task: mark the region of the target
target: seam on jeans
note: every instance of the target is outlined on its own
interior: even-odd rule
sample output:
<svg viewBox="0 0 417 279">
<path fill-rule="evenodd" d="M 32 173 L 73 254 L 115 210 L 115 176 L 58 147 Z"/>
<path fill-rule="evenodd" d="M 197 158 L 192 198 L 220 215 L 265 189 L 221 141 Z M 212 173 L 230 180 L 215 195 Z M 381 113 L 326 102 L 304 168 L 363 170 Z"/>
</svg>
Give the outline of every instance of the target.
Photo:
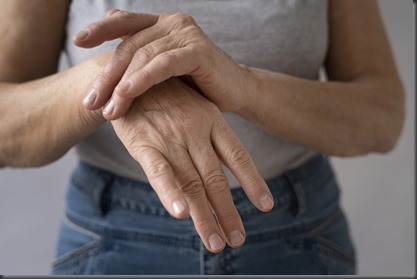
<svg viewBox="0 0 417 279">
<path fill-rule="evenodd" d="M 73 261 L 74 261 L 79 258 L 77 257 L 70 259 L 75 255 L 81 255 L 85 252 L 99 245 L 101 237 L 93 232 L 87 230 L 79 226 L 68 219 L 66 215 L 65 214 L 62 218 L 62 222 L 75 231 L 79 232 L 81 234 L 88 236 L 92 238 L 92 241 L 84 244 L 72 250 L 67 252 L 53 260 L 50 264 L 54 267 L 52 268 L 57 268 L 58 265 L 68 260 Z M 65 264 L 69 266 L 69 263 Z"/>
<path fill-rule="evenodd" d="M 205 249 L 203 242 L 203 241 L 200 240 L 199 255 L 200 253 L 200 275 L 205 275 L 205 259 L 204 255 Z"/>
<path fill-rule="evenodd" d="M 306 236 L 311 237 L 315 237 L 319 235 L 321 231 L 328 227 L 330 225 L 337 220 L 337 218 L 341 216 L 341 212 L 339 207 L 337 207 L 329 217 L 323 222 L 313 229 L 306 232 Z"/>
<path fill-rule="evenodd" d="M 84 255 L 83 256 L 84 252 L 91 250 L 91 249 L 96 247 L 100 244 L 98 240 L 94 240 L 94 242 L 87 243 L 60 256 L 51 262 L 51 264 L 54 269 L 58 269 L 58 266 L 64 262 L 66 267 L 67 266 L 71 264 L 75 261 L 80 261 L 79 257 L 85 257 L 98 254 L 98 251 L 95 251 L 92 255 L 88 254 Z M 76 254 L 75 258 L 72 257 Z M 66 261 L 70 261 L 66 263 L 65 263 Z"/>
<path fill-rule="evenodd" d="M 93 199 L 99 215 L 102 216 L 105 214 L 105 204 L 103 200 L 103 196 L 105 192 L 106 189 L 114 179 L 114 176 L 109 176 L 111 177 L 107 177 L 100 182 L 94 189 L 93 194 Z"/>
<path fill-rule="evenodd" d="M 65 214 L 62 219 L 63 222 L 71 228 L 76 231 L 77 231 L 82 234 L 89 236 L 94 239 L 96 240 L 100 240 L 101 238 L 102 237 L 98 234 L 92 231 L 90 231 L 84 228 L 78 224 L 73 221 L 67 214 Z"/>
<path fill-rule="evenodd" d="M 319 236 L 316 237 L 318 244 L 318 249 L 321 250 L 325 250 L 326 252 L 338 257 L 348 264 L 352 267 L 354 267 L 355 263 L 355 259 L 354 255 L 348 252 L 337 244 L 323 237 Z"/>
<path fill-rule="evenodd" d="M 255 234 L 251 235 L 247 235 L 245 244 L 254 243 L 265 242 L 288 237 L 293 237 L 300 234 L 304 234 L 314 229 L 319 226 L 324 222 L 326 222 L 328 218 L 334 214 L 334 211 L 339 209 L 335 209 L 329 214 L 319 219 L 313 223 L 305 222 L 301 222 L 297 225 L 291 224 L 276 231 L 272 231 Z"/>
<path fill-rule="evenodd" d="M 297 206 L 296 211 L 294 214 L 295 218 L 299 218 L 300 217 L 304 214 L 305 210 L 305 196 L 304 189 L 302 185 L 299 181 L 297 177 L 289 173 L 287 176 L 290 185 L 294 192 L 296 200 L 296 204 Z"/>
<path fill-rule="evenodd" d="M 350 265 L 355 266 L 355 259 L 354 254 L 347 251 L 342 247 L 336 243 L 324 237 L 319 235 L 321 232 L 333 223 L 338 220 L 342 213 L 339 206 L 330 216 L 327 220 L 315 228 L 307 232 L 306 231 L 306 236 L 316 238 L 319 245 L 323 245 L 319 249 L 325 249 L 330 250 L 333 254 L 337 254 L 341 259 L 347 261 Z"/>
<path fill-rule="evenodd" d="M 107 227 L 93 223 L 87 223 L 79 218 L 71 217 L 73 216 L 68 215 L 69 220 L 74 223 L 80 226 L 87 226 L 91 230 L 95 232 L 99 232 L 101 236 L 105 239 L 109 238 L 112 239 L 116 239 L 128 241 L 140 241 L 144 242 L 155 243 L 159 245 L 163 245 L 193 249 L 197 251 L 199 250 L 199 245 L 195 243 L 194 238 L 191 234 L 189 237 L 181 237 L 166 235 L 157 234 L 148 232 L 143 232 L 123 230 Z"/>
</svg>

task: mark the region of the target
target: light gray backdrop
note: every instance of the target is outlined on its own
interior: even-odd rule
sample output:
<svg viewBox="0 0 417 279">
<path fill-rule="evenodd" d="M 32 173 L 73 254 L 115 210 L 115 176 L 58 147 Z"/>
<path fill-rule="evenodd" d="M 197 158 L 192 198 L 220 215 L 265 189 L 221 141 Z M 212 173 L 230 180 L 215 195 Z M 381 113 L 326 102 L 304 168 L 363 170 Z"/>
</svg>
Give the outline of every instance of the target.
<svg viewBox="0 0 417 279">
<path fill-rule="evenodd" d="M 358 254 L 359 275 L 398 275 L 407 276 L 415 273 L 415 195 L 414 191 L 415 179 L 415 131 L 414 60 L 413 19 L 413 5 L 411 0 L 378 0 L 397 63 L 407 94 L 407 118 L 401 139 L 394 151 L 387 155 L 372 155 L 351 159 L 333 159 L 337 174 L 342 186 L 342 202 L 349 219 Z M 16 170 L 6 169 L 0 170 L 0 274 L 9 275 L 18 274 L 22 275 L 49 274 L 49 263 L 53 260 L 54 246 L 59 218 L 62 213 L 64 192 L 68 175 L 76 160 L 74 154 L 71 150 L 64 158 L 46 167 L 35 169 Z"/>
</svg>

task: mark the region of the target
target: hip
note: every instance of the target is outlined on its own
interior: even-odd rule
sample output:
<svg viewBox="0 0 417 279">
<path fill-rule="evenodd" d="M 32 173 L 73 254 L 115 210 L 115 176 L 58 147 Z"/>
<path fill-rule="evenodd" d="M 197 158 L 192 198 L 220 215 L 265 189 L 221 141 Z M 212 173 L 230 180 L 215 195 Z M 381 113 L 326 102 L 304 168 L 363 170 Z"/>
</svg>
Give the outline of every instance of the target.
<svg viewBox="0 0 417 279">
<path fill-rule="evenodd" d="M 247 238 L 244 245 L 236 250 L 228 247 L 220 253 L 214 255 L 204 248 L 195 230 L 191 219 L 180 220 L 172 218 L 162 205 L 152 188 L 146 183 L 115 175 L 82 162 L 76 168 L 71 178 L 66 198 L 66 211 L 62 223 L 57 249 L 57 258 L 53 264 L 53 273 L 58 274 L 351 274 L 355 273 L 355 259 L 353 246 L 349 234 L 348 225 L 339 205 L 339 187 L 327 158 L 320 155 L 315 157 L 298 168 L 266 181 L 275 199 L 275 207 L 268 213 L 261 212 L 252 205 L 241 188 L 231 190 L 235 204 L 244 224 Z"/>
</svg>

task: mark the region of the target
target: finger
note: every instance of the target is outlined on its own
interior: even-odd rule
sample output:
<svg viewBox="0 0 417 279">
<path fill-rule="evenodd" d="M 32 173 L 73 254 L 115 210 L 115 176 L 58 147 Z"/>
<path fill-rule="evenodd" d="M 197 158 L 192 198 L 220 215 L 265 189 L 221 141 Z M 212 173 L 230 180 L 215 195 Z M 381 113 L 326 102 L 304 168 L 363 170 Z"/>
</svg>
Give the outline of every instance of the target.
<svg viewBox="0 0 417 279">
<path fill-rule="evenodd" d="M 112 99 L 106 106 L 103 112 L 104 117 L 109 120 L 114 120 L 124 115 L 128 110 L 134 98 L 145 92 L 134 91 L 134 95 L 126 96 L 122 93 L 128 90 L 132 84 L 127 78 L 136 72 L 140 71 L 144 66 L 156 56 L 161 53 L 176 47 L 176 43 L 170 36 L 166 36 L 148 44 L 137 51 L 131 59 L 130 63 L 126 70 L 125 70 L 120 82 L 116 87 L 112 95 Z M 112 65 L 116 66 L 118 65 L 114 64 Z"/>
<path fill-rule="evenodd" d="M 90 110 L 95 110 L 100 108 L 108 102 L 112 94 L 115 87 L 118 83 L 129 63 L 128 61 L 119 61 L 118 63 L 110 62 L 107 64 L 95 78 L 89 91 L 83 101 L 83 106 Z M 112 61 L 115 59 L 113 55 Z"/>
<path fill-rule="evenodd" d="M 124 90 L 117 90 L 113 93 L 118 95 L 122 98 L 132 98 L 145 92 L 153 86 L 175 76 L 180 76 L 189 74 L 192 75 L 198 68 L 200 63 L 197 57 L 193 56 L 192 50 L 185 48 L 180 48 L 167 51 L 155 56 L 154 58 L 141 69 L 135 72 L 125 80 L 122 82 L 131 84 L 130 86 Z"/>
<path fill-rule="evenodd" d="M 229 185 L 226 177 L 222 169 L 221 163 L 211 145 L 210 140 L 205 144 L 199 144 L 194 150 L 190 149 L 190 155 L 204 183 L 204 187 L 208 198 L 216 216 L 226 240 L 229 245 L 234 248 L 240 247 L 244 243 L 245 237 L 245 232 L 243 224 L 239 214 L 234 204 Z"/>
<path fill-rule="evenodd" d="M 134 98 L 121 98 L 117 96 L 114 95 L 108 102 L 104 107 L 103 112 L 103 116 L 108 120 L 115 120 L 125 115 L 130 108 L 134 100 Z"/>
<path fill-rule="evenodd" d="M 111 16 L 117 12 L 122 11 L 118 9 L 112 9 L 110 10 L 106 13 L 106 18 Z M 126 35 L 118 38 L 122 39 L 120 40 L 124 40 L 129 37 L 130 37 L 130 35 Z"/>
<path fill-rule="evenodd" d="M 216 253 L 222 251 L 225 246 L 221 231 L 212 212 L 211 208 L 204 189 L 203 183 L 187 151 L 184 149 L 177 152 L 170 160 L 172 166 L 176 177 L 178 186 L 181 190 L 186 198 L 190 209 L 190 214 L 193 220 L 197 232 L 200 236 L 206 248 L 210 251 Z"/>
<path fill-rule="evenodd" d="M 140 64 L 136 67 L 143 67 L 144 64 L 149 62 L 144 54 L 139 59 L 132 61 L 135 54 L 140 48 L 148 44 L 157 38 L 166 36 L 165 35 L 164 31 L 152 25 L 151 27 L 146 29 L 127 39 L 118 45 L 111 60 L 101 72 L 97 75 L 89 92 L 83 103 L 86 108 L 91 110 L 95 110 L 100 108 L 108 102 L 110 97 L 131 63 Z M 126 112 L 131 101 L 124 104 L 122 99 L 120 103 L 121 108 L 114 109 L 115 112 L 121 111 L 116 117 L 109 114 L 103 116 L 107 118 L 113 120 L 118 118 Z M 112 104 L 119 104 L 119 99 Z M 136 96 L 127 98 L 128 99 L 132 99 Z"/>
<path fill-rule="evenodd" d="M 91 24 L 73 37 L 73 43 L 79 47 L 88 48 L 95 47 L 107 41 L 126 36 L 130 36 L 155 24 L 158 20 L 159 16 L 150 14 L 138 13 L 133 13 L 117 10 L 112 13 L 111 15 L 101 20 Z"/>
<path fill-rule="evenodd" d="M 232 172 L 242 186 L 246 194 L 253 204 L 261 211 L 269 211 L 273 208 L 274 200 L 270 191 L 264 180 L 258 172 L 252 159 L 248 152 L 229 126 L 224 121 L 213 126 L 212 141 L 216 151 L 219 156 L 225 164 Z"/>
<path fill-rule="evenodd" d="M 140 164 L 143 168 L 150 183 L 160 199 L 163 205 L 172 216 L 178 218 L 184 218 L 188 216 L 189 211 L 189 207 L 184 195 L 183 194 L 176 184 L 172 168 L 169 163 L 161 153 L 152 147 L 142 147 L 137 150 L 137 153 L 132 155 Z"/>
</svg>

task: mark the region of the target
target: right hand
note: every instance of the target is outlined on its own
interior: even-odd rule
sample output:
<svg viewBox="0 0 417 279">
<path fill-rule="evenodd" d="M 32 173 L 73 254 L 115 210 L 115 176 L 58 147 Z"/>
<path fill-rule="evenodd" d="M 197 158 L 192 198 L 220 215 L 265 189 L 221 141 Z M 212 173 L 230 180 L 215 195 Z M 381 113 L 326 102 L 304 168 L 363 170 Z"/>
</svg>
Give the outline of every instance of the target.
<svg viewBox="0 0 417 279">
<path fill-rule="evenodd" d="M 75 45 L 86 48 L 95 47 L 105 42 L 119 38 L 123 40 L 117 47 L 113 58 L 96 78 L 88 95 L 84 100 L 85 107 L 89 109 L 97 109 L 101 107 L 107 102 L 104 111 L 104 117 L 109 120 L 115 120 L 126 113 L 134 99 L 144 93 L 151 87 L 172 77 L 188 76 L 204 96 L 215 104 L 221 111 L 236 112 L 243 108 L 249 93 L 255 87 L 253 76 L 247 67 L 238 64 L 225 52 L 213 42 L 209 38 L 197 24 L 191 16 L 184 14 L 163 14 L 157 15 L 138 13 L 116 10 L 111 10 L 106 18 L 91 24 L 73 38 Z"/>
<path fill-rule="evenodd" d="M 141 164 L 152 186 L 158 195 L 162 203 L 171 215 L 177 218 L 184 218 L 190 213 L 197 231 L 208 250 L 216 253 L 224 249 L 225 241 L 232 247 L 239 247 L 244 243 L 245 231 L 239 215 L 234 205 L 227 179 L 222 169 L 222 162 L 230 169 L 241 184 L 248 197 L 257 208 L 263 211 L 269 211 L 273 206 L 273 198 L 265 182 L 258 172 L 249 154 L 223 118 L 217 107 L 178 79 L 174 78 L 151 88 L 148 92 L 136 99 L 127 114 L 112 123 L 117 134 L 133 158 Z"/>
</svg>

